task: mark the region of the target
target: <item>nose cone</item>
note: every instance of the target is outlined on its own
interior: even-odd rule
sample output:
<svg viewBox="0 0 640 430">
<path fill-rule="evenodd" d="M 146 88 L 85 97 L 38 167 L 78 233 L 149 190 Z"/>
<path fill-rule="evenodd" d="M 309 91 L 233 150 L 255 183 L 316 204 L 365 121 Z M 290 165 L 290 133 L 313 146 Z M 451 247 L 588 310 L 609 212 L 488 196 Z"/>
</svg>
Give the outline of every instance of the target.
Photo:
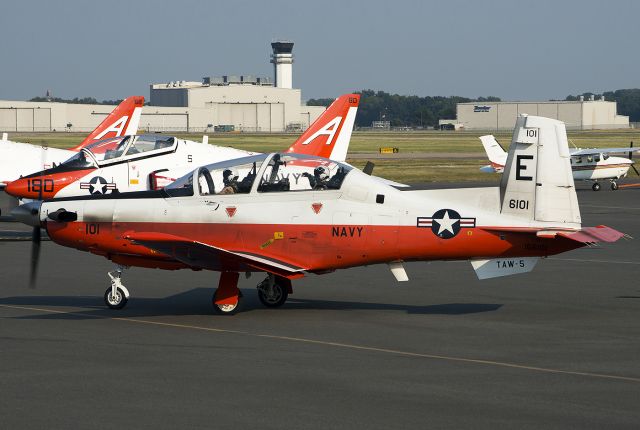
<svg viewBox="0 0 640 430">
<path fill-rule="evenodd" d="M 42 200 L 54 198 L 62 189 L 84 177 L 96 169 L 85 169 L 56 171 L 50 170 L 32 174 L 28 176 L 13 181 L 6 186 L 5 191 L 9 194 L 17 198 L 25 198 L 29 199 Z"/>
<path fill-rule="evenodd" d="M 54 197 L 54 181 L 46 177 L 40 177 L 36 178 L 28 177 L 24 177 L 13 181 L 8 184 L 5 189 L 6 193 L 18 198 L 37 199 L 46 199 Z"/>
<path fill-rule="evenodd" d="M 11 211 L 11 215 L 19 221 L 25 224 L 36 227 L 41 225 L 40 218 L 40 210 L 42 203 L 41 201 L 35 201 L 18 206 Z"/>
</svg>

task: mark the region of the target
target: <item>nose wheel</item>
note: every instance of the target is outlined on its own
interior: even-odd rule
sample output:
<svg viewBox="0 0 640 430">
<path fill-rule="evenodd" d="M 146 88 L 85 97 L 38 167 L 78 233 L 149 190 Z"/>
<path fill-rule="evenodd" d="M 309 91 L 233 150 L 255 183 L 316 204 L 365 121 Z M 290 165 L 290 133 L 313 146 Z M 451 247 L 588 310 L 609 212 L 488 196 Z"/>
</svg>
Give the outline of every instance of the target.
<svg viewBox="0 0 640 430">
<path fill-rule="evenodd" d="M 128 301 L 130 294 L 126 287 L 122 284 L 121 280 L 122 272 L 128 267 L 122 266 L 118 266 L 116 270 L 107 273 L 111 281 L 111 287 L 106 290 L 104 296 L 105 305 L 111 309 L 119 310 L 124 308 Z"/>
<path fill-rule="evenodd" d="M 128 290 L 124 287 L 118 287 L 114 295 L 112 288 L 108 288 L 105 292 L 104 297 L 105 304 L 111 309 L 119 310 L 124 308 L 128 301 L 129 294 Z"/>
<path fill-rule="evenodd" d="M 611 181 L 610 187 L 611 185 L 611 191 L 612 189 L 614 191 L 618 189 L 618 185 L 616 181 Z"/>
</svg>

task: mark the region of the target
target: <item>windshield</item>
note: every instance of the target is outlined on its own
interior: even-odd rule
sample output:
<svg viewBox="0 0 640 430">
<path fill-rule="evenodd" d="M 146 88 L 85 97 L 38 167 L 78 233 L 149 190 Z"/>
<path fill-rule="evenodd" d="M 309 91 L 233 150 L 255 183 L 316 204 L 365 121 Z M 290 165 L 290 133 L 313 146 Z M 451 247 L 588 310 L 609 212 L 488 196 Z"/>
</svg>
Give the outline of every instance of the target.
<svg viewBox="0 0 640 430">
<path fill-rule="evenodd" d="M 70 168 L 77 168 L 96 167 L 95 164 L 91 158 L 91 156 L 87 154 L 84 150 L 82 150 L 76 154 L 60 165 Z"/>
<path fill-rule="evenodd" d="M 84 148 L 92 154 L 98 162 L 117 159 L 126 156 L 134 155 L 162 149 L 175 147 L 176 139 L 173 137 L 158 135 L 142 135 L 140 136 L 126 136 L 102 140 L 94 143 Z M 130 145 L 128 144 L 133 141 Z"/>
<path fill-rule="evenodd" d="M 142 135 L 137 137 L 134 142 L 129 148 L 126 153 L 126 155 L 138 154 L 161 149 L 174 147 L 175 139 L 174 137 L 155 135 Z"/>
<path fill-rule="evenodd" d="M 340 188 L 345 177 L 352 167 L 329 159 L 299 154 L 274 154 L 263 174 L 258 187 L 258 192 L 291 191 L 309 191 L 336 190 Z"/>
<path fill-rule="evenodd" d="M 244 194 L 249 193 L 262 164 L 269 154 L 261 154 L 259 155 L 239 158 L 216 163 L 201 167 L 196 171 L 197 175 L 198 193 L 202 195 L 225 194 Z M 193 195 L 193 182 L 194 172 L 192 171 L 166 187 L 165 190 L 170 196 L 185 195 L 185 189 L 189 190 Z"/>
</svg>

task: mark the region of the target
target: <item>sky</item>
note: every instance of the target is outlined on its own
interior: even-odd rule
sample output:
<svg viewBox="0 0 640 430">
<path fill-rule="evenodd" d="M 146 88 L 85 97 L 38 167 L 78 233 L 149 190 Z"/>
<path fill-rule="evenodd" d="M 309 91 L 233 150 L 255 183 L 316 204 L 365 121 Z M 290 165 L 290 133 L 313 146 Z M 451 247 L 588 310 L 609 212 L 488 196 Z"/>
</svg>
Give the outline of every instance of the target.
<svg viewBox="0 0 640 430">
<path fill-rule="evenodd" d="M 294 41 L 293 86 L 302 90 L 302 99 L 332 97 L 355 90 L 370 89 L 405 95 L 432 96 L 496 96 L 506 100 L 549 100 L 589 91 L 594 92 L 640 87 L 640 57 L 638 49 L 640 2 L 633 0 L 535 0 L 470 0 L 414 1 L 410 0 L 322 1 L 161 0 L 53 1 L 24 0 L 4 2 L 0 11 L 0 100 L 26 100 L 50 90 L 56 98 L 93 97 L 99 100 L 123 98 L 130 95 L 149 95 L 149 84 L 179 80 L 198 81 L 204 76 L 241 75 L 273 76 L 273 66 L 269 63 L 270 43 L 277 38 Z"/>
</svg>

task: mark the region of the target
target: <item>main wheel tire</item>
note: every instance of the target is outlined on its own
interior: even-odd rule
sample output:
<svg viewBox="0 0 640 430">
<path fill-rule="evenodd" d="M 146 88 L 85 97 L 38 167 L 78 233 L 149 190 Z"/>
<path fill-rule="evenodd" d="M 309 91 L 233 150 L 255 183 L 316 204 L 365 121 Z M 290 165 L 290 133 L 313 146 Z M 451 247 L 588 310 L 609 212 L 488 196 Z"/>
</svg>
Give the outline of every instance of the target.
<svg viewBox="0 0 640 430">
<path fill-rule="evenodd" d="M 616 181 L 612 181 L 611 184 L 611 190 L 616 191 L 614 190 L 618 190 L 618 185 Z"/>
<path fill-rule="evenodd" d="M 235 304 L 215 304 L 216 296 L 215 291 L 212 297 L 212 304 L 215 311 L 220 314 L 225 315 L 233 315 L 239 311 L 241 298 L 242 297 L 241 292 L 238 296 L 238 298 Z"/>
<path fill-rule="evenodd" d="M 592 190 L 595 191 L 599 191 L 601 187 L 599 183 L 595 182 L 592 186 Z"/>
<path fill-rule="evenodd" d="M 278 283 L 274 283 L 271 294 L 267 293 L 268 286 L 262 286 L 262 282 L 258 287 L 258 295 L 259 299 L 263 305 L 267 307 L 274 308 L 282 306 L 286 301 L 288 297 L 288 290 Z"/>
<path fill-rule="evenodd" d="M 119 287 L 117 288 L 115 298 L 112 294 L 112 288 L 110 287 L 105 291 L 104 298 L 105 304 L 111 309 L 117 310 L 122 309 L 125 307 L 128 301 L 129 294 Z"/>
</svg>

